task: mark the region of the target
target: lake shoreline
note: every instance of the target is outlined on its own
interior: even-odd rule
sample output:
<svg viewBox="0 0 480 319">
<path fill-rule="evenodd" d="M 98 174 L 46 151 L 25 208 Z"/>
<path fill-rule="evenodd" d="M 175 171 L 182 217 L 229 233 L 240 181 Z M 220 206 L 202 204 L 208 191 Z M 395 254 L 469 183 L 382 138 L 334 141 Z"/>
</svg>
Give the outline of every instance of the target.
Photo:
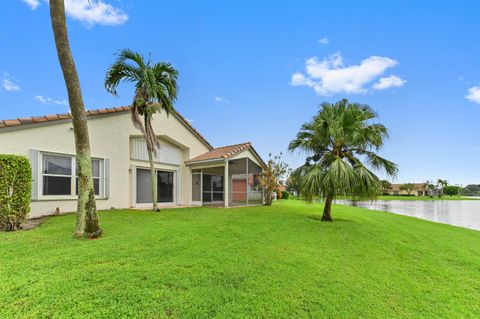
<svg viewBox="0 0 480 319">
<path fill-rule="evenodd" d="M 439 223 L 480 231 L 480 201 L 468 200 L 461 200 L 451 201 L 445 200 L 425 201 L 419 200 L 415 201 L 395 200 L 385 200 L 359 201 L 336 199 L 334 204 L 365 208 L 371 210 L 386 212 L 412 217 Z"/>
</svg>

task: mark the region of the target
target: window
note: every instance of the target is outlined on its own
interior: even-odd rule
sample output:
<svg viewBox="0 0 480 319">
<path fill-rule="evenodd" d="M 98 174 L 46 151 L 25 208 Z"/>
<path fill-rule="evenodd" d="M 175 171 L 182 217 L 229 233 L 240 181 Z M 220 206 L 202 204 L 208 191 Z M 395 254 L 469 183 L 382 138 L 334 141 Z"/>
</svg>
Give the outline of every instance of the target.
<svg viewBox="0 0 480 319">
<path fill-rule="evenodd" d="M 43 195 L 71 195 L 72 166 L 72 158 L 70 157 L 49 155 L 43 155 L 43 165 L 42 169 L 43 177 Z"/>
<path fill-rule="evenodd" d="M 153 203 L 152 194 L 152 183 L 151 172 L 147 169 L 137 168 L 136 173 L 136 201 L 138 204 Z M 163 171 L 157 170 L 157 201 L 160 203 L 170 203 L 174 202 L 173 194 L 174 184 L 174 173 L 169 171 Z"/>
<path fill-rule="evenodd" d="M 157 171 L 157 196 L 158 202 L 173 202 L 173 172 L 163 171 Z"/>
<path fill-rule="evenodd" d="M 42 154 L 42 165 L 41 169 L 42 173 L 42 195 L 46 196 L 55 195 L 71 196 L 78 194 L 78 184 L 76 159 L 74 156 L 64 155 Z M 100 196 L 103 185 L 102 179 L 103 173 L 103 160 L 97 159 L 92 159 L 92 169 L 95 195 Z"/>
</svg>

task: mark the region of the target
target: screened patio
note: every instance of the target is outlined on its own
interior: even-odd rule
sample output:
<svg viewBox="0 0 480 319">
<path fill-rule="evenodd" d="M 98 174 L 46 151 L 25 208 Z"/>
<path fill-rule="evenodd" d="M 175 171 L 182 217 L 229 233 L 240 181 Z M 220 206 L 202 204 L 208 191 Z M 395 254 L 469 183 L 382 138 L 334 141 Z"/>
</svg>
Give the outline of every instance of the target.
<svg viewBox="0 0 480 319">
<path fill-rule="evenodd" d="M 262 160 L 249 144 L 240 144 L 213 150 L 216 158 L 207 158 L 213 156 L 204 156 L 187 162 L 191 169 L 192 179 L 192 205 L 213 205 L 229 207 L 229 206 L 258 205 L 263 203 L 263 193 L 259 184 L 259 180 L 263 170 L 264 164 Z M 235 152 L 230 149 L 236 147 L 241 149 Z"/>
</svg>

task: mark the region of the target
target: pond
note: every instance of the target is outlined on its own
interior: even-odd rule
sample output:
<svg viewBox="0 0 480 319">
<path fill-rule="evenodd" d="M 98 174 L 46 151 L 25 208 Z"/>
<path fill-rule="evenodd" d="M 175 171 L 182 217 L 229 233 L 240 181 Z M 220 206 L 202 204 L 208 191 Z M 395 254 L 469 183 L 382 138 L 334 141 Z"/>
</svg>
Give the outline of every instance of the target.
<svg viewBox="0 0 480 319">
<path fill-rule="evenodd" d="M 480 230 L 480 200 L 431 200 L 427 201 L 417 200 L 392 200 L 364 201 L 336 200 L 335 203 L 381 211 L 385 211 L 403 215 L 415 217 L 435 222 L 448 224 L 476 230 Z"/>
</svg>

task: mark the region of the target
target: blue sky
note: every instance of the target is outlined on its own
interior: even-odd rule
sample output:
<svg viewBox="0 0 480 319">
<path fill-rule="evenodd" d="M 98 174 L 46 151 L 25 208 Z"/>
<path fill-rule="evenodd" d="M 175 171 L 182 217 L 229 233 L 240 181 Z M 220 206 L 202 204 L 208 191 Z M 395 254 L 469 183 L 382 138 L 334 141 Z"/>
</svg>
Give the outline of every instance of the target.
<svg viewBox="0 0 480 319">
<path fill-rule="evenodd" d="M 69 37 L 80 78 L 87 108 L 99 108 L 130 104 L 132 87 L 122 86 L 119 98 L 111 97 L 102 86 L 105 72 L 119 49 L 130 48 L 151 56 L 153 61 L 170 61 L 180 72 L 180 92 L 176 107 L 213 145 L 218 146 L 251 140 L 265 159 L 271 153 L 284 152 L 301 125 L 315 114 L 321 101 L 333 102 L 345 97 L 352 101 L 369 104 L 379 113 L 380 119 L 390 130 L 390 138 L 381 154 L 399 164 L 400 170 L 396 182 L 419 182 L 429 179 L 444 178 L 455 184 L 480 183 L 480 170 L 477 163 L 480 156 L 480 23 L 480 2 L 476 1 L 299 1 L 170 1 L 92 0 L 94 10 L 86 9 L 85 0 L 67 0 Z M 46 0 L 9 0 L 0 2 L 0 119 L 26 116 L 68 112 L 66 91 L 56 55 Z M 285 158 L 293 167 L 301 164 L 305 156 L 287 153 Z"/>
</svg>

